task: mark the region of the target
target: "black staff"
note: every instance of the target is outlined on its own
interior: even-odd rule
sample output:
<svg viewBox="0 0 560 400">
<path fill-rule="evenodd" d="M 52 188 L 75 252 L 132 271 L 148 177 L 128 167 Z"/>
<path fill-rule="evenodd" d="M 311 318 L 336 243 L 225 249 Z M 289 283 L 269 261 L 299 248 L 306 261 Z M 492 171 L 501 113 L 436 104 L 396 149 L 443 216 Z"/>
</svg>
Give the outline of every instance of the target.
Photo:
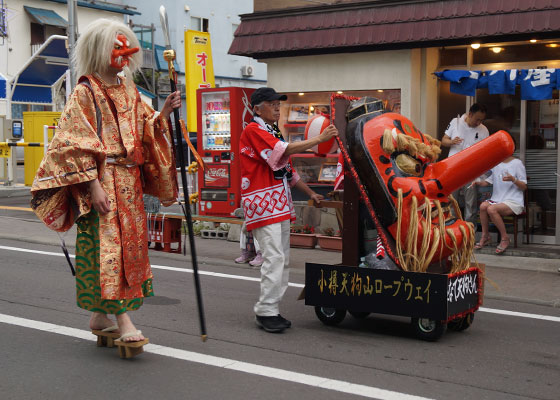
<svg viewBox="0 0 560 400">
<path fill-rule="evenodd" d="M 207 338 L 204 313 L 200 284 L 195 246 L 192 219 L 190 206 L 187 202 L 189 198 L 183 150 L 182 135 L 178 109 L 174 109 L 174 124 L 177 141 L 177 146 L 176 151 L 179 155 L 180 169 L 185 205 L 181 207 L 186 218 L 190 247 L 196 294 L 198 307 L 201 335 L 202 340 L 206 341 Z M 172 93 L 176 91 L 176 83 L 174 79 L 175 73 L 173 62 L 176 58 L 175 51 L 171 48 L 166 11 L 163 5 L 160 8 L 160 18 L 164 37 L 166 44 L 166 49 L 163 54 L 164 58 L 168 63 L 168 68 Z"/>
</svg>

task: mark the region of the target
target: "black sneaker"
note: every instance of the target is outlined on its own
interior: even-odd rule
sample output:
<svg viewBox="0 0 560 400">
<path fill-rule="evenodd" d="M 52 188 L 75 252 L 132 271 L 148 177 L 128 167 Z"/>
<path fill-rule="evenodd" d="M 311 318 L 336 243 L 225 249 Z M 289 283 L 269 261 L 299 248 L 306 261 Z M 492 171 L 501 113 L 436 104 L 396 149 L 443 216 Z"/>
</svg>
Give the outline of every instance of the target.
<svg viewBox="0 0 560 400">
<path fill-rule="evenodd" d="M 274 333 L 280 333 L 284 331 L 287 327 L 283 320 L 278 317 L 280 316 L 258 316 L 257 314 L 255 321 L 257 326 L 263 329 L 267 332 Z"/>
<path fill-rule="evenodd" d="M 283 322 L 286 328 L 291 328 L 292 322 L 288 320 L 283 317 L 279 314 L 278 313 L 278 318 Z"/>
</svg>

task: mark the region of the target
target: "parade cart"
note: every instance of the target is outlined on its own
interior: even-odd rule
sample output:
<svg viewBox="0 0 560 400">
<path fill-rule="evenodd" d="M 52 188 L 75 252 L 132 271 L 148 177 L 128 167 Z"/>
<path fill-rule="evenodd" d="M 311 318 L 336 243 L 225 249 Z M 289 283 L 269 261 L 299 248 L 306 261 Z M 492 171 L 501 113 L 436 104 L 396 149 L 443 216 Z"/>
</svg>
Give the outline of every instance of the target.
<svg viewBox="0 0 560 400">
<path fill-rule="evenodd" d="M 439 161 L 440 141 L 418 130 L 410 120 L 397 113 L 385 113 L 383 102 L 373 97 L 355 98 L 334 94 L 331 98 L 331 121 L 339 131 L 338 142 L 342 158 L 337 170 L 344 171 L 342 198 L 342 264 L 338 265 L 306 263 L 305 305 L 314 306 L 318 318 L 327 325 L 341 324 L 347 312 L 359 319 L 371 313 L 377 313 L 411 317 L 414 332 L 421 340 L 436 341 L 448 328 L 458 331 L 466 330 L 473 323 L 474 315 L 482 303 L 484 266 L 476 263 L 473 256 L 475 237 L 474 225 L 462 219 L 459 206 L 451 194 L 513 154 L 514 144 L 507 132 L 500 131 L 454 156 Z"/>
<path fill-rule="evenodd" d="M 305 276 L 305 305 L 314 306 L 317 317 L 326 325 L 337 325 L 343 321 L 347 313 L 356 318 L 365 318 L 371 313 L 387 314 L 410 317 L 413 330 L 417 337 L 424 340 L 434 341 L 440 338 L 447 328 L 456 331 L 465 330 L 472 324 L 475 312 L 482 302 L 482 272 L 480 268 L 473 267 L 455 274 L 421 273 L 393 270 L 386 270 L 337 265 L 306 263 Z"/>
</svg>

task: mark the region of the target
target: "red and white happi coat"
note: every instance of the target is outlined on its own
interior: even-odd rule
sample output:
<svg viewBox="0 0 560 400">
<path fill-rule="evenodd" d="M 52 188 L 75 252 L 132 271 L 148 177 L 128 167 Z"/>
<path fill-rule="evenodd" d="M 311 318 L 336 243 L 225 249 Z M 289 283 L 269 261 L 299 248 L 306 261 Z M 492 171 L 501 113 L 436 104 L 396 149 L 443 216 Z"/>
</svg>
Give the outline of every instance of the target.
<svg viewBox="0 0 560 400">
<path fill-rule="evenodd" d="M 292 167 L 292 179 L 288 182 L 286 178 L 280 179 L 275 178 L 273 172 L 281 169 L 291 163 L 288 156 L 284 154 L 288 144 L 277 137 L 253 120 L 243 131 L 240 141 L 242 206 L 244 211 L 246 225 L 248 231 L 264 226 L 287 220 L 295 220 L 295 214 L 290 189 L 301 179 Z"/>
</svg>

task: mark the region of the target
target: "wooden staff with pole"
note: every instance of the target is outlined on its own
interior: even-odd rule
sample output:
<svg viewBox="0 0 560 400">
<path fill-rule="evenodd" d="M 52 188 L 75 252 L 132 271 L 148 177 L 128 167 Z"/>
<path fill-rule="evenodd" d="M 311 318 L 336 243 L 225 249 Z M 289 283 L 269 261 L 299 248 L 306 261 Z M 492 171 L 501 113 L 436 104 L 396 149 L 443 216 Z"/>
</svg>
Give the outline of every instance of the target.
<svg viewBox="0 0 560 400">
<path fill-rule="evenodd" d="M 180 171 L 185 204 L 181 206 L 186 219 L 191 253 L 191 256 L 198 310 L 201 335 L 202 341 L 207 341 L 207 336 L 205 322 L 205 318 L 203 306 L 198 269 L 193 227 L 190 205 L 186 203 L 189 198 L 182 139 L 181 123 L 178 109 L 174 109 L 174 125 L 177 143 L 175 151 L 179 154 Z M 163 54 L 164 58 L 168 63 L 168 68 L 172 93 L 177 90 L 176 79 L 176 74 L 173 63 L 176 57 L 175 51 L 172 48 L 170 42 L 167 15 L 164 5 L 160 6 L 160 17 L 166 48 Z"/>
</svg>

